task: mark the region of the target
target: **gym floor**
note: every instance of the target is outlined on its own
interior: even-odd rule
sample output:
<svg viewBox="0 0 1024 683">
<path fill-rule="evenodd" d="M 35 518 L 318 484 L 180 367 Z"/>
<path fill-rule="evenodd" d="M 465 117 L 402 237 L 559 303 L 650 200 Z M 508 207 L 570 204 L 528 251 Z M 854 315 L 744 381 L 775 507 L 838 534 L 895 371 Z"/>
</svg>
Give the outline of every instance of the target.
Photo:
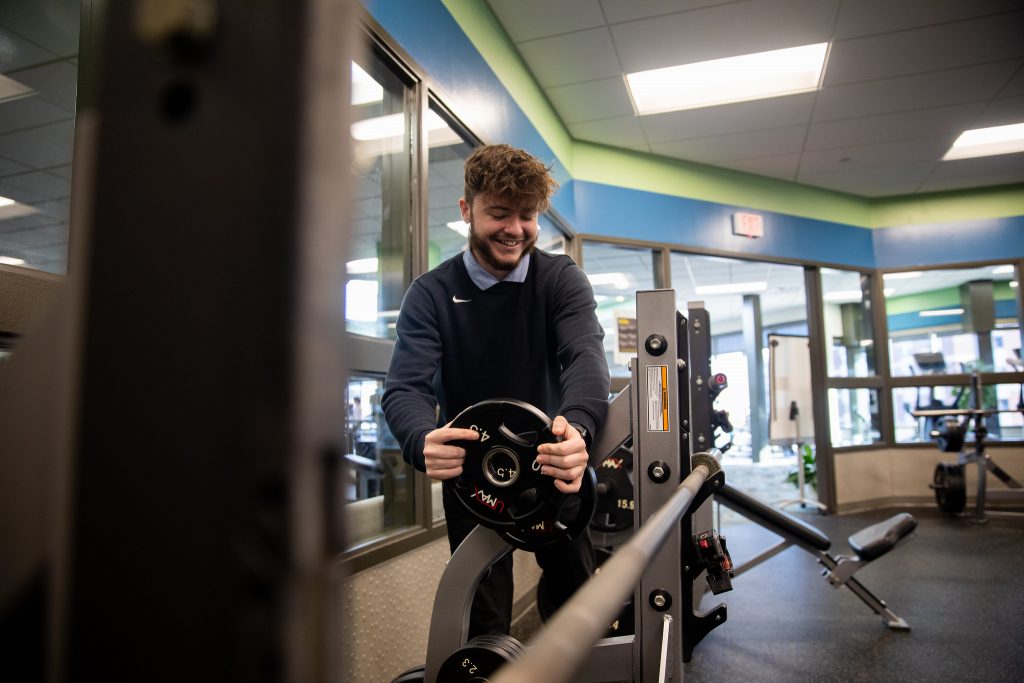
<svg viewBox="0 0 1024 683">
<path fill-rule="evenodd" d="M 684 672 L 689 683 L 744 681 L 762 683 L 812 681 L 872 682 L 945 681 L 1018 682 L 1024 680 L 1024 545 L 1024 519 L 992 519 L 981 527 L 964 518 L 948 517 L 929 509 L 912 509 L 919 523 L 917 530 L 893 551 L 862 568 L 855 576 L 912 628 L 909 632 L 894 632 L 847 588 L 833 589 L 820 574 L 820 567 L 811 555 L 793 546 L 734 580 L 734 590 L 719 596 L 705 595 L 704 610 L 724 601 L 728 606 L 728 621 L 704 638 Z M 824 516 L 811 512 L 794 513 L 832 538 L 832 555 L 848 554 L 847 536 L 902 510 L 885 510 L 853 515 Z M 737 565 L 774 544 L 778 538 L 755 524 L 726 522 L 723 531 Z M 541 624 L 533 609 L 513 625 L 513 635 L 526 642 Z"/>
</svg>

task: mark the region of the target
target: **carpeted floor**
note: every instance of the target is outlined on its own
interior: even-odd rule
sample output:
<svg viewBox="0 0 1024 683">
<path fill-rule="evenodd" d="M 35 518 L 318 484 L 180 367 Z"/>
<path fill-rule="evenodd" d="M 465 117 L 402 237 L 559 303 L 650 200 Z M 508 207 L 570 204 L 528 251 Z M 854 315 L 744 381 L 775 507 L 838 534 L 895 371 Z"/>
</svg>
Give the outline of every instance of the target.
<svg viewBox="0 0 1024 683">
<path fill-rule="evenodd" d="M 1024 682 L 1024 520 L 993 519 L 980 527 L 963 518 L 950 518 L 928 509 L 912 510 L 919 523 L 917 532 L 892 551 L 857 572 L 857 578 L 911 626 L 910 632 L 894 632 L 847 588 L 834 589 L 820 576 L 820 567 L 812 556 L 794 546 L 735 579 L 733 592 L 705 597 L 704 610 L 724 600 L 728 606 L 728 621 L 706 636 L 683 673 L 690 683 L 855 682 Z M 849 553 L 845 538 L 860 529 L 891 516 L 895 509 L 838 517 L 796 512 L 798 516 L 833 538 L 832 555 Z M 737 565 L 772 545 L 778 538 L 755 524 L 737 523 L 722 529 Z M 513 635 L 525 642 L 539 627 L 539 619 L 533 610 L 513 625 Z"/>
</svg>

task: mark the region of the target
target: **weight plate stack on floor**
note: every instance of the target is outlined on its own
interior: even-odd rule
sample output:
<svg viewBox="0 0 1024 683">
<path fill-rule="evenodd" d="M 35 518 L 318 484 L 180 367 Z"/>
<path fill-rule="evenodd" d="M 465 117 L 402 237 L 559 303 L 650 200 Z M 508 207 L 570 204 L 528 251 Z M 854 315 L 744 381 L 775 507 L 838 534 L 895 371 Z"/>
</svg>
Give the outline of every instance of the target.
<svg viewBox="0 0 1024 683">
<path fill-rule="evenodd" d="M 438 683 L 475 683 L 488 681 L 504 664 L 521 656 L 525 651 L 521 643 L 510 635 L 490 634 L 476 637 L 453 652 L 443 663 L 438 674 Z"/>
<path fill-rule="evenodd" d="M 962 513 L 966 504 L 966 485 L 964 469 L 964 465 L 949 463 L 939 463 L 934 472 L 932 488 L 934 489 L 938 506 L 941 511 L 952 514 Z"/>
</svg>

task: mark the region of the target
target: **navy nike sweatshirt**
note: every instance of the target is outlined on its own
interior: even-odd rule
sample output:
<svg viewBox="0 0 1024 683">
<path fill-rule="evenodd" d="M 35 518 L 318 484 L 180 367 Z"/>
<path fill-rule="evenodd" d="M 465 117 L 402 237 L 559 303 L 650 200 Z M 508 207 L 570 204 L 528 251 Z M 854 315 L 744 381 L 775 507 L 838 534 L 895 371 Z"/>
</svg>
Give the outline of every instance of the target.
<svg viewBox="0 0 1024 683">
<path fill-rule="evenodd" d="M 421 471 L 425 470 L 423 450 L 425 434 L 449 421 L 465 408 L 484 399 L 509 398 L 527 401 L 551 417 L 559 415 L 586 428 L 592 437 L 597 434 L 608 412 L 609 373 L 602 343 L 604 333 L 597 320 L 592 288 L 584 273 L 569 257 L 533 250 L 525 282 L 500 282 L 482 291 L 469 278 L 461 253 L 414 280 L 404 298 L 397 323 L 397 339 L 381 402 L 388 425 L 402 446 L 404 459 Z"/>
</svg>

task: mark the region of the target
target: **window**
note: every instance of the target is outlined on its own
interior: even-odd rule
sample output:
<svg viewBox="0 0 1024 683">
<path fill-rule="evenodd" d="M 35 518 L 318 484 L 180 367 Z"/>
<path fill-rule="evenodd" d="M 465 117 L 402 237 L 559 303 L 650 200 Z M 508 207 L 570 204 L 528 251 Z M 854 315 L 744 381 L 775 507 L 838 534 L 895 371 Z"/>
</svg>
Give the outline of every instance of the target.
<svg viewBox="0 0 1024 683">
<path fill-rule="evenodd" d="M 20 3 L 17 10 L 5 11 L 0 18 L 0 70 L 0 236 L 0 263 L 60 274 L 67 273 L 68 229 L 70 209 L 71 164 L 75 119 L 81 3 L 77 0 L 55 0 L 45 3 Z"/>
<path fill-rule="evenodd" d="M 877 389 L 860 388 L 850 389 L 833 389 L 828 391 L 831 444 L 835 447 L 860 446 L 873 443 L 881 439 L 881 432 L 878 395 Z"/>
<path fill-rule="evenodd" d="M 458 203 L 464 192 L 464 163 L 474 149 L 472 144 L 462 139 L 444 120 L 433 107 L 428 115 L 428 199 L 429 215 L 428 238 L 428 269 L 463 251 L 467 244 L 469 225 L 463 221 Z"/>
<path fill-rule="evenodd" d="M 874 327 L 871 315 L 870 276 L 862 273 L 822 268 L 820 272 L 828 373 L 829 377 L 866 377 L 876 375 L 874 340 Z"/>
<path fill-rule="evenodd" d="M 627 247 L 587 240 L 583 244 L 583 267 L 592 285 L 597 306 L 598 319 L 605 332 L 604 344 L 611 377 L 629 377 L 629 359 L 636 355 L 636 312 L 635 291 L 655 288 L 654 270 L 655 252 L 649 249 Z"/>
<path fill-rule="evenodd" d="M 352 101 L 353 173 L 353 214 L 346 291 L 346 330 L 371 337 L 393 338 L 396 316 L 409 279 L 411 244 L 409 232 L 411 223 L 412 127 L 417 124 L 411 113 L 411 87 L 375 53 L 352 64 Z"/>
<path fill-rule="evenodd" d="M 911 411 L 920 410 L 963 409 L 972 407 L 971 389 L 970 385 L 945 385 L 924 387 L 900 387 L 893 390 L 895 411 L 896 439 L 897 443 L 927 443 L 933 441 L 931 432 L 941 424 L 941 416 L 930 416 L 914 417 Z M 986 417 L 987 439 L 993 441 L 1024 440 L 1024 417 L 1018 412 L 1024 401 L 1021 384 L 994 384 L 981 386 L 982 408 L 986 410 L 1011 411 L 991 414 Z M 974 435 L 972 430 L 966 434 L 966 441 L 974 441 Z"/>
<path fill-rule="evenodd" d="M 339 498 L 344 501 L 346 539 L 349 548 L 374 540 L 389 532 L 415 525 L 415 472 L 402 458 L 401 448 L 384 419 L 380 400 L 383 393 L 383 377 L 355 376 L 349 378 L 346 389 L 346 438 L 347 444 L 345 478 L 340 484 L 342 490 Z"/>
<path fill-rule="evenodd" d="M 1017 274 L 1012 266 L 987 266 L 970 269 L 945 269 L 885 274 L 886 313 L 890 340 L 889 346 L 891 375 L 902 376 L 988 372 L 1011 372 L 1019 369 L 1013 364 L 1020 361 L 1021 336 L 1016 297 Z"/>
<path fill-rule="evenodd" d="M 712 372 L 727 374 L 730 388 L 719 395 L 715 406 L 727 411 L 734 429 L 730 455 L 760 459 L 762 451 L 782 454 L 782 449 L 769 445 L 770 361 L 768 334 L 804 337 L 808 335 L 803 267 L 721 257 L 678 253 L 673 252 L 670 257 L 672 286 L 676 291 L 678 309 L 686 312 L 689 302 L 702 301 L 709 314 L 712 338 Z M 802 411 L 806 420 L 810 421 L 812 413 L 809 408 Z"/>
</svg>

